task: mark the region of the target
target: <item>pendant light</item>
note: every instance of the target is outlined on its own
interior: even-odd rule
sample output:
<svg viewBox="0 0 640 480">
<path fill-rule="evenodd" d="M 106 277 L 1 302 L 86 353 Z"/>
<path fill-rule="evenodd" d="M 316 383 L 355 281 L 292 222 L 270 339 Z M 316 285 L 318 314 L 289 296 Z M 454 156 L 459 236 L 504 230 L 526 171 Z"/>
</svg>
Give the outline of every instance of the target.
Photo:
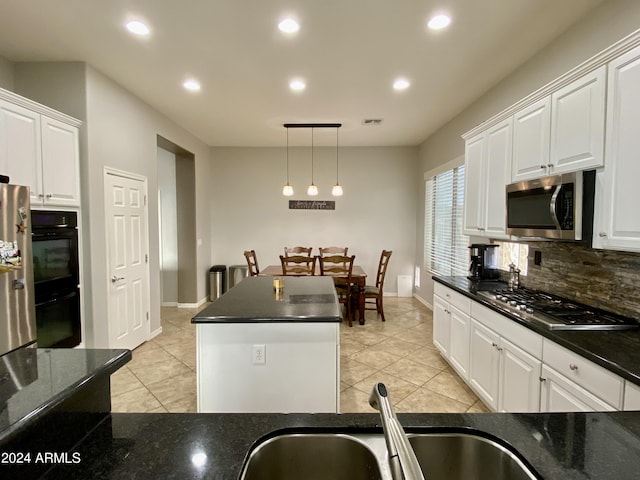
<svg viewBox="0 0 640 480">
<path fill-rule="evenodd" d="M 336 183 L 332 189 L 332 196 L 343 196 L 343 189 L 339 182 L 339 162 L 338 139 L 338 127 L 336 127 Z"/>
<path fill-rule="evenodd" d="M 286 142 L 286 184 L 283 188 L 282 194 L 285 196 L 293 196 L 294 192 L 293 188 L 290 184 L 289 179 L 289 130 L 290 129 L 286 128 L 287 135 L 286 136 L 287 141 Z"/>
<path fill-rule="evenodd" d="M 314 129 L 315 128 L 311 127 L 311 183 L 306 191 L 309 196 L 318 196 L 318 190 L 314 183 Z"/>
</svg>

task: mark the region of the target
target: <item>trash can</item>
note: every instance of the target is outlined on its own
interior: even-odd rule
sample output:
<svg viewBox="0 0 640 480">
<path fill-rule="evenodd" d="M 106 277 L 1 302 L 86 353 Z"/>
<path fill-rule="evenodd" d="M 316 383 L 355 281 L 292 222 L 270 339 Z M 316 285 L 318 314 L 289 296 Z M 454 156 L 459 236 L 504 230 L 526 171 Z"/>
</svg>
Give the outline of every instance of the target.
<svg viewBox="0 0 640 480">
<path fill-rule="evenodd" d="M 248 269 L 248 265 L 244 264 L 245 265 L 231 265 L 229 268 L 229 289 L 241 281 L 245 278 L 247 278 L 249 274 Z"/>
<path fill-rule="evenodd" d="M 412 279 L 411 275 L 397 275 L 397 297 L 412 297 Z"/>
<path fill-rule="evenodd" d="M 221 295 L 225 293 L 225 289 L 226 265 L 215 265 L 210 268 L 209 273 L 209 281 L 210 287 L 209 300 L 214 301 L 218 299 Z"/>
</svg>

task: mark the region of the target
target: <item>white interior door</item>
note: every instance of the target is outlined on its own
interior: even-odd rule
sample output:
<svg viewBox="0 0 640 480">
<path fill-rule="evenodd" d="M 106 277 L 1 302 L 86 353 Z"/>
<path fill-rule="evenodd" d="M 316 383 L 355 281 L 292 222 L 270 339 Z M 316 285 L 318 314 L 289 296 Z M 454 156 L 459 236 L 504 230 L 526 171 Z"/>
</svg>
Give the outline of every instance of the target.
<svg viewBox="0 0 640 480">
<path fill-rule="evenodd" d="M 149 339 L 150 332 L 149 319 L 148 225 L 148 220 L 146 200 L 146 178 L 109 171 L 105 171 L 106 232 L 108 245 L 109 344 L 111 348 L 125 348 L 132 349 Z"/>
</svg>

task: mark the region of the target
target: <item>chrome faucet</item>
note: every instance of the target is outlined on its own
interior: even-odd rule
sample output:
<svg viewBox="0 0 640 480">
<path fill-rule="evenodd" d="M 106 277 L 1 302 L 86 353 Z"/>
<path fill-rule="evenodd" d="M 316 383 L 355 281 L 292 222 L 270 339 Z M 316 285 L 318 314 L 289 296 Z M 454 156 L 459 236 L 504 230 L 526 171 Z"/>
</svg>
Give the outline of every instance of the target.
<svg viewBox="0 0 640 480">
<path fill-rule="evenodd" d="M 390 402 L 387 389 L 383 383 L 376 383 L 373 388 L 369 400 L 370 405 L 380 412 L 384 434 L 387 446 L 389 460 L 389 464 L 393 480 L 425 480 L 420 466 L 413 450 L 403 429 L 394 412 Z"/>
</svg>

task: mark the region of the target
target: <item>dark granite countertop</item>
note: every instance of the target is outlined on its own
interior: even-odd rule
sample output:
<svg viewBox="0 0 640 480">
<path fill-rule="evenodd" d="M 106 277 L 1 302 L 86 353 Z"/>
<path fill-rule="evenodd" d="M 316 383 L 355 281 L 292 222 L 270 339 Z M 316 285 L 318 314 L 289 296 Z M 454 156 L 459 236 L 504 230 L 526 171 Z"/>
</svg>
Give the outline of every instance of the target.
<svg viewBox="0 0 640 480">
<path fill-rule="evenodd" d="M 640 330 L 622 331 L 561 331 L 551 330 L 532 322 L 528 322 L 503 310 L 499 309 L 476 294 L 476 288 L 471 281 L 464 277 L 445 277 L 433 276 L 434 281 L 441 283 L 492 309 L 549 339 L 577 353 L 599 365 L 640 386 Z M 491 290 L 491 282 L 486 282 L 482 285 L 482 289 Z"/>
<path fill-rule="evenodd" d="M 21 348 L 0 357 L 0 445 L 45 416 L 72 395 L 83 388 L 85 384 L 97 376 L 110 375 L 131 359 L 131 352 L 127 350 L 95 349 L 51 349 Z"/>
<path fill-rule="evenodd" d="M 284 284 L 283 293 L 277 294 L 273 289 L 273 277 L 250 277 L 243 280 L 195 316 L 191 321 L 196 324 L 211 323 L 293 322 L 340 322 L 342 318 L 335 290 L 333 279 L 328 277 L 289 277 L 282 277 Z"/>
<path fill-rule="evenodd" d="M 68 456 L 69 463 L 55 466 L 45 478 L 62 480 L 151 478 L 176 479 L 237 479 L 240 475 L 245 456 L 256 441 L 279 433 L 333 431 L 350 433 L 381 432 L 379 415 L 364 414 L 111 414 L 80 444 L 74 447 Z M 640 468 L 640 413 L 632 412 L 605 413 L 508 414 L 496 413 L 468 414 L 398 414 L 408 433 L 436 433 L 449 430 L 469 432 L 479 431 L 502 440 L 517 450 L 543 479 L 582 480 L 592 479 L 613 480 L 636 478 Z M 205 462 L 194 462 L 196 454 Z M 73 422 L 73 413 L 65 421 Z"/>
</svg>

